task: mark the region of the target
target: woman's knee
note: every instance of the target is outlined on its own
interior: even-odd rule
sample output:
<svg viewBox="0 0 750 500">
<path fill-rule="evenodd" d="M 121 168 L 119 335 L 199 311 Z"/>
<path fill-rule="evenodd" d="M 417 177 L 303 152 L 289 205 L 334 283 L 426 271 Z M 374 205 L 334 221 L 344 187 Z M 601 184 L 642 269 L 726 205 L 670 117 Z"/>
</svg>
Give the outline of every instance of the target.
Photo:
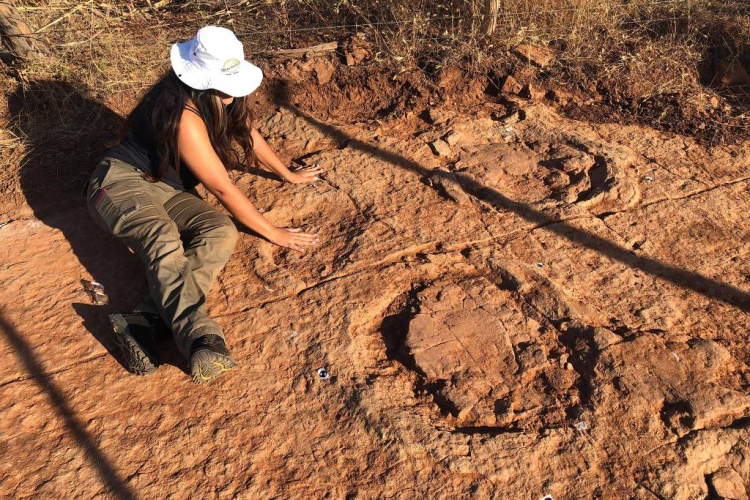
<svg viewBox="0 0 750 500">
<path fill-rule="evenodd" d="M 239 233 L 235 225 L 230 218 L 223 214 L 217 214 L 217 216 L 214 223 L 210 229 L 204 233 L 204 236 L 209 239 L 216 241 L 222 249 L 227 249 L 230 253 L 234 248 L 238 239 Z"/>
<path fill-rule="evenodd" d="M 144 224 L 134 229 L 129 235 L 126 242 L 141 258 L 148 265 L 151 263 L 170 262 L 176 259 L 184 258 L 183 253 L 183 247 L 178 230 L 171 221 L 165 220 L 155 220 Z"/>
</svg>

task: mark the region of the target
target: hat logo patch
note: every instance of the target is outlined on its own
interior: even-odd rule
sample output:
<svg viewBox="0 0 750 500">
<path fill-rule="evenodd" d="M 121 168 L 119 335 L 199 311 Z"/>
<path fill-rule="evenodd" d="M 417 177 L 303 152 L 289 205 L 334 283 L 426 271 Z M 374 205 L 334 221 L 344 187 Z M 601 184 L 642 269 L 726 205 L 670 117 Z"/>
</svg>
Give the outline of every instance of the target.
<svg viewBox="0 0 750 500">
<path fill-rule="evenodd" d="M 239 72 L 240 62 L 238 59 L 233 58 L 225 61 L 221 70 L 222 73 L 226 75 L 231 75 L 235 74 Z"/>
</svg>

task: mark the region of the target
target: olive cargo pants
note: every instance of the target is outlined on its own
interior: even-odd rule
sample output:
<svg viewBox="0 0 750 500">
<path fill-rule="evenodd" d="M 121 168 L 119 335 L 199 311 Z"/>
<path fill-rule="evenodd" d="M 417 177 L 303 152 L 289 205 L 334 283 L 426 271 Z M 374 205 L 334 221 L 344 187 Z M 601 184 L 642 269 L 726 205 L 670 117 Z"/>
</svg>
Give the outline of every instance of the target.
<svg viewBox="0 0 750 500">
<path fill-rule="evenodd" d="M 206 297 L 217 274 L 227 262 L 236 243 L 238 232 L 229 218 L 191 193 L 177 190 L 162 182 L 152 183 L 143 178 L 143 173 L 132 165 L 117 159 L 104 158 L 91 176 L 87 192 L 87 201 L 90 214 L 97 224 L 129 246 L 145 265 L 151 295 L 137 309 L 144 312 L 157 312 L 171 329 L 179 349 L 188 357 L 192 341 L 204 335 L 211 334 L 223 336 L 220 326 L 206 315 L 205 307 Z"/>
</svg>

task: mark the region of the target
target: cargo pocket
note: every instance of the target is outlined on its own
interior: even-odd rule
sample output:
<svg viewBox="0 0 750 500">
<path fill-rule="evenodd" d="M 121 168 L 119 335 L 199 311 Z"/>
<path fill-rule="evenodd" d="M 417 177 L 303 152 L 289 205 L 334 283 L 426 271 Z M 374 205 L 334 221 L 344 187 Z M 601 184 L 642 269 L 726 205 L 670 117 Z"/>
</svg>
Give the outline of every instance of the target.
<svg viewBox="0 0 750 500">
<path fill-rule="evenodd" d="M 136 194 L 135 189 L 136 185 L 128 186 L 129 183 L 118 183 L 115 190 L 108 186 L 103 187 L 97 192 L 92 194 L 93 198 L 91 204 L 92 211 L 98 215 L 99 221 L 107 231 L 117 235 L 125 222 L 126 222 L 140 209 L 143 204 L 143 196 Z"/>
</svg>

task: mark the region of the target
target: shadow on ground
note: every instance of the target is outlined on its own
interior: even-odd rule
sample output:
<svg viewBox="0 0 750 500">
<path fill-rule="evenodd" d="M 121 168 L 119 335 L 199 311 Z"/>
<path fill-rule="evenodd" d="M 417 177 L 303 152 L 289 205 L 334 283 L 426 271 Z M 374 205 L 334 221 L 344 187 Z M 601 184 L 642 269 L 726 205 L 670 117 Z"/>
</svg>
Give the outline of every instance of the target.
<svg viewBox="0 0 750 500">
<path fill-rule="evenodd" d="M 46 225 L 61 231 L 89 276 L 85 276 L 103 284 L 110 301 L 108 307 L 82 303 L 71 305 L 82 319 L 84 327 L 111 353 L 117 351 L 107 335 L 110 326 L 107 316 L 112 312 L 130 311 L 147 292 L 147 285 L 140 261 L 120 242 L 94 224 L 87 211 L 83 191 L 89 176 L 109 144 L 117 137 L 124 119 L 90 95 L 78 84 L 55 80 L 38 80 L 17 87 L 9 99 L 13 131 L 25 140 L 27 151 L 20 168 L 20 184 L 25 198 L 35 217 Z M 184 369 L 185 362 L 165 345 L 165 361 Z"/>
<path fill-rule="evenodd" d="M 19 361 L 28 373 L 36 375 L 32 379 L 46 396 L 76 442 L 81 450 L 85 453 L 92 466 L 97 469 L 103 482 L 108 489 L 112 497 L 121 500 L 128 500 L 137 498 L 123 479 L 117 473 L 110 461 L 95 443 L 95 439 L 86 431 L 83 424 L 70 406 L 64 394 L 43 371 L 32 350 L 24 341 L 22 335 L 16 330 L 14 326 L 7 322 L 0 309 L 0 331 L 17 356 Z"/>
<path fill-rule="evenodd" d="M 483 185 L 469 177 L 438 170 L 430 170 L 403 156 L 384 150 L 352 137 L 339 129 L 315 119 L 289 103 L 289 92 L 284 82 L 276 81 L 271 92 L 274 103 L 306 121 L 319 130 L 339 142 L 403 169 L 413 172 L 423 178 L 438 175 L 446 183 L 456 183 L 469 195 L 492 204 L 498 209 L 512 212 L 533 224 L 581 246 L 588 248 L 634 269 L 638 269 L 681 287 L 746 310 L 750 310 L 750 294 L 732 285 L 716 281 L 700 274 L 663 263 L 655 259 L 639 256 L 631 251 L 593 233 L 577 228 L 568 222 L 559 220 L 524 203 L 517 202 L 508 198 L 497 190 Z"/>
</svg>

